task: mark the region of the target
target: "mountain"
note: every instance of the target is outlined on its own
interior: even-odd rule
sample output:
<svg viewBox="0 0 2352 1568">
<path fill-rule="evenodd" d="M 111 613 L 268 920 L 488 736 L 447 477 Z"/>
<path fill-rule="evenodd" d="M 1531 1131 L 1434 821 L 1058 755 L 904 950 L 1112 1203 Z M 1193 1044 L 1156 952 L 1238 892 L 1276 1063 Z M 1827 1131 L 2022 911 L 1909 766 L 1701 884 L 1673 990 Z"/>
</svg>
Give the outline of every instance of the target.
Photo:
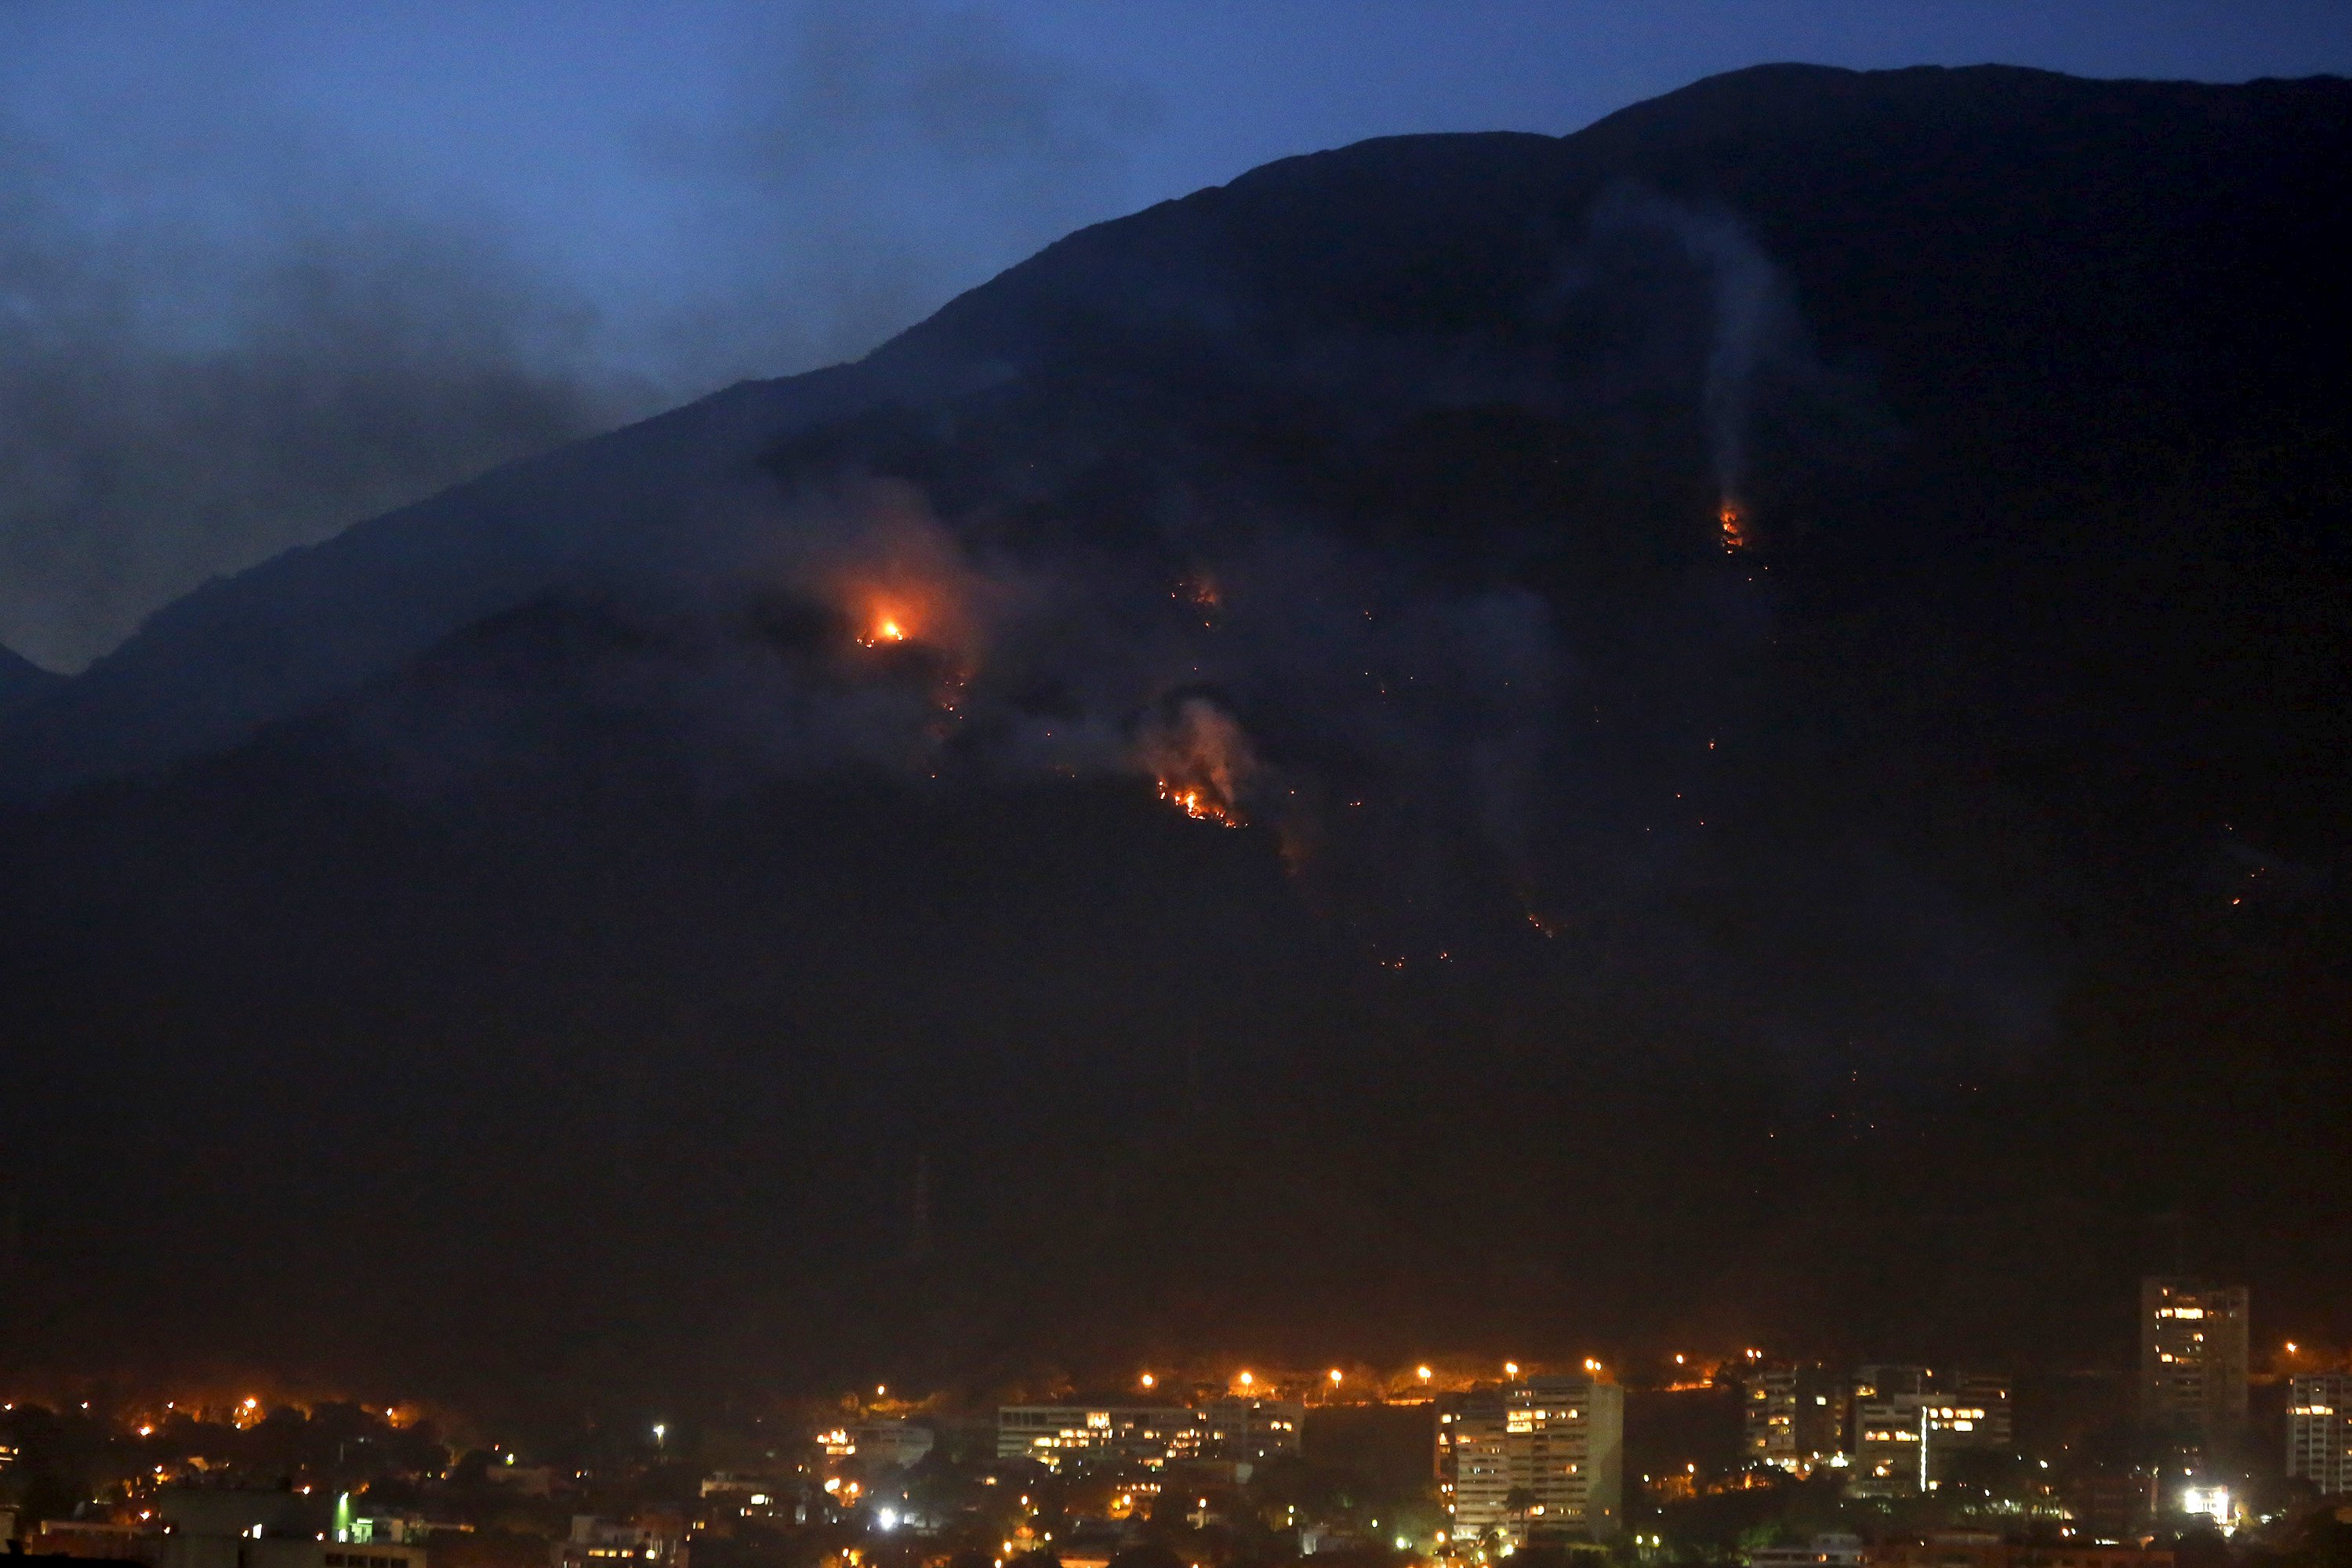
<svg viewBox="0 0 2352 1568">
<path fill-rule="evenodd" d="M 58 683 L 60 679 L 54 673 L 35 665 L 12 650 L 0 647 L 0 718 L 28 704 Z"/>
<path fill-rule="evenodd" d="M 5 1329 L 62 1363 L 243 1356 L 451 1389 L 697 1391 L 1129 1366 L 1144 1352 L 1404 1356 L 1436 1347 L 1756 1342 L 1899 1353 L 2097 1358 L 2125 1331 L 2133 1272 L 2184 1238 L 2301 1321 L 2343 1310 L 2317 1264 L 2352 1242 L 2341 1150 L 2304 1124 L 2345 1079 L 2348 416 L 2336 209 L 2352 164 L 2352 84 L 2092 82 L 2003 68 L 1860 73 L 1779 66 L 1709 79 L 1572 134 L 1398 137 L 1290 161 L 1063 239 L 852 366 L 752 385 L 504 471 L 199 591 L 0 727 L 3 1028 L 38 1118 L 14 1157 L 26 1238 Z"/>
</svg>

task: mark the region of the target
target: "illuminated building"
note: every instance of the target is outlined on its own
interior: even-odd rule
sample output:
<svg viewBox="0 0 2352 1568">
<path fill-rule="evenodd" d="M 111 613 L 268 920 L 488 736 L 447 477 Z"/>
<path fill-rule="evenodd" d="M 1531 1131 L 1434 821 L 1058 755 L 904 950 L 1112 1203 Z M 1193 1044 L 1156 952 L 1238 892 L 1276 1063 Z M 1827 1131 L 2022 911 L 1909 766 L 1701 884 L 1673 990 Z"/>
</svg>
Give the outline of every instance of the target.
<svg viewBox="0 0 2352 1568">
<path fill-rule="evenodd" d="M 1450 1517 L 1448 1535 L 1465 1550 L 1493 1536 L 1514 1547 L 1544 1542 L 1609 1538 L 1622 1527 L 1622 1390 L 1598 1377 L 1540 1376 L 1440 1397 L 1436 1455 L 1441 1496 Z M 1524 1508 L 1513 1507 L 1514 1492 L 1528 1500 Z"/>
<path fill-rule="evenodd" d="M 359 1544 L 295 1541 L 264 1541 L 247 1542 L 239 1568 L 425 1568 L 427 1558 L 424 1545 L 375 1541 Z"/>
<path fill-rule="evenodd" d="M 638 1523 L 626 1523 L 591 1515 L 573 1515 L 568 1539 L 552 1544 L 550 1552 L 551 1568 L 688 1568 L 689 1550 L 683 1528 L 670 1529 Z"/>
<path fill-rule="evenodd" d="M 159 1494 L 155 1531 L 132 1549 L 118 1545 L 88 1554 L 132 1559 L 161 1568 L 426 1568 L 426 1549 L 421 1542 L 405 1540 L 407 1521 L 371 1514 L 362 1521 L 352 1510 L 348 1493 L 330 1505 L 327 1497 L 284 1490 L 173 1488 Z M 34 1551 L 56 1549 L 37 1544 Z"/>
<path fill-rule="evenodd" d="M 1027 1458 L 1057 1470 L 1072 1461 L 1097 1458 L 1129 1460 L 1156 1468 L 1177 1455 L 1181 1445 L 1196 1440 L 1190 1410 L 1177 1405 L 1041 1405 L 1001 1406 L 998 1418 L 997 1454 L 1000 1458 Z"/>
<path fill-rule="evenodd" d="M 928 1427 L 901 1419 L 881 1419 L 836 1426 L 818 1434 L 816 1440 L 829 1460 L 857 1457 L 870 1465 L 892 1465 L 908 1468 L 930 1452 L 936 1441 L 934 1433 Z"/>
<path fill-rule="evenodd" d="M 1449 1518 L 1449 1536 L 1458 1545 L 1475 1544 L 1491 1531 L 1502 1531 L 1508 1517 L 1507 1496 L 1510 1488 L 1506 1401 L 1501 1388 L 1490 1386 L 1439 1396 L 1435 1455 L 1441 1499 Z"/>
<path fill-rule="evenodd" d="M 1950 1371 L 1939 1377 L 1934 1369 L 1921 1366 L 1874 1364 L 1857 1369 L 1853 1387 L 1850 1489 L 1857 1495 L 1909 1495 L 1937 1489 L 1953 1455 L 1972 1450 L 2007 1450 L 2011 1445 L 2012 1425 L 2009 1381 L 1996 1374 Z"/>
<path fill-rule="evenodd" d="M 1864 1568 L 1870 1559 L 1860 1537 L 1846 1533 L 1815 1534 L 1805 1545 L 1755 1548 L 1747 1553 L 1748 1568 Z"/>
<path fill-rule="evenodd" d="M 2179 1494 L 2179 1510 L 2183 1514 L 2209 1518 L 2224 1534 L 2232 1533 L 2241 1517 L 2242 1508 L 2234 1500 L 2231 1489 L 2227 1485 L 2209 1484 L 2185 1486 Z"/>
<path fill-rule="evenodd" d="M 1818 1363 L 1769 1364 L 1751 1373 L 1746 1380 L 1745 1448 L 1749 1460 L 1802 1473 L 1843 1452 L 1847 1398 L 1842 1380 Z"/>
<path fill-rule="evenodd" d="M 2223 1286 L 2181 1278 L 2149 1277 L 2141 1281 L 2139 1334 L 2140 1348 L 2139 1413 L 2143 1427 L 2151 1434 L 2177 1443 L 2210 1447 L 2240 1436 L 2246 1427 L 2248 1405 L 2248 1292 L 2243 1286 Z"/>
<path fill-rule="evenodd" d="M 1249 1463 L 1297 1452 L 1304 1405 L 1296 1401 L 1231 1396 L 1195 1406 L 1120 1404 L 1068 1404 L 1003 1406 L 998 1418 L 997 1454 L 1000 1458 L 1027 1458 L 1057 1470 L 1066 1464 L 1102 1460 L 1132 1462 L 1157 1468 L 1171 1460 L 1214 1459 Z"/>
<path fill-rule="evenodd" d="M 2309 1479 L 2321 1495 L 2339 1496 L 2352 1491 L 2352 1375 L 2339 1373 L 2293 1377 L 2289 1406 L 2286 1472 L 2289 1478 Z"/>
<path fill-rule="evenodd" d="M 1298 1452 L 1304 1407 L 1301 1402 L 1227 1396 L 1192 1412 L 1202 1443 L 1197 1457 L 1251 1462 Z"/>
</svg>

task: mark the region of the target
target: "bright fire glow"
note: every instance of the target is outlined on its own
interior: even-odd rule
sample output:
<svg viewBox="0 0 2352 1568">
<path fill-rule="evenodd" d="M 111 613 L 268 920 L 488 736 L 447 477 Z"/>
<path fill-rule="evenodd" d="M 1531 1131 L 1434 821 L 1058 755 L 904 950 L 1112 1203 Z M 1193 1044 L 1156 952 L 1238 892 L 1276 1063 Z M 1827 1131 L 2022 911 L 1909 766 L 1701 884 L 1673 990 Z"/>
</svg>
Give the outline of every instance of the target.
<svg viewBox="0 0 2352 1568">
<path fill-rule="evenodd" d="M 1719 508 L 1718 518 L 1722 533 L 1723 546 L 1727 552 L 1736 552 L 1747 548 L 1748 542 L 1744 513 L 1736 502 L 1726 500 Z"/>
<path fill-rule="evenodd" d="M 1234 815 L 1199 787 L 1179 787 L 1162 779 L 1158 785 L 1159 797 L 1178 806 L 1192 818 L 1213 822 L 1229 827 L 1241 826 Z"/>
<path fill-rule="evenodd" d="M 1186 700 L 1175 712 L 1155 721 L 1138 740 L 1138 758 L 1157 781 L 1160 798 L 1180 807 L 1191 817 L 1230 826 L 1242 826 L 1245 820 L 1240 803 L 1259 766 L 1240 724 L 1207 699 L 1194 698 Z"/>
<path fill-rule="evenodd" d="M 903 643 L 908 639 L 909 634 L 898 613 L 892 611 L 877 611 L 866 634 L 856 638 L 861 647 L 873 647 L 887 644 Z"/>
</svg>

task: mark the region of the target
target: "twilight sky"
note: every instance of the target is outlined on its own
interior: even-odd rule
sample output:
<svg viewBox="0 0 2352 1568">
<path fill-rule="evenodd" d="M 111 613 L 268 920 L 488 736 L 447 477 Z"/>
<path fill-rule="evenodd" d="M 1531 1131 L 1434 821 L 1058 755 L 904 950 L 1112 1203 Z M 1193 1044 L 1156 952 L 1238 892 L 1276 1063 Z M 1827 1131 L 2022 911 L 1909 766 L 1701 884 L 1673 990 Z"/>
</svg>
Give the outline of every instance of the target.
<svg viewBox="0 0 2352 1568">
<path fill-rule="evenodd" d="M 1068 229 L 1227 179 L 1268 159 L 1401 132 L 1508 128 L 1559 133 L 1704 75 L 1770 59 L 1872 67 L 2004 61 L 2093 75 L 2234 79 L 2352 70 L 2352 11 L 2336 0 L 1654 0 L 1641 6 L 1559 0 L 1016 0 L 973 6 L 907 0 L 795 4 L 133 5 L 0 0 L 0 641 L 58 669 L 88 663 L 186 588 L 505 460 L 750 375 L 783 374 L 858 353 Z"/>
</svg>

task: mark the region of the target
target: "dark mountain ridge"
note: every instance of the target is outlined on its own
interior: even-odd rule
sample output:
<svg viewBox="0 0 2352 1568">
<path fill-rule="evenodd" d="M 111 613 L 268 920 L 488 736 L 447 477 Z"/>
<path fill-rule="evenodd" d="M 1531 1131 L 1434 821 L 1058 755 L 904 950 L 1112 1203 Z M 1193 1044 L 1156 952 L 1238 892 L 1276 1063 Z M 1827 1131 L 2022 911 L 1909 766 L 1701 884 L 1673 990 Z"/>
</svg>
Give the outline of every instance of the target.
<svg viewBox="0 0 2352 1568">
<path fill-rule="evenodd" d="M 2340 193 L 2352 185 L 2352 85 L 2097 83 L 1997 68 L 1861 74 L 1780 66 L 1711 79 L 1568 136 L 1402 137 L 1285 162 L 1054 245 L 854 366 L 751 386 L 509 470 L 198 593 L 0 730 L 0 767 L 23 805 L 0 825 L 5 1030 L 41 1120 L 13 1155 L 27 1237 L 7 1326 L 61 1362 L 244 1353 L 463 1388 L 699 1387 L 1100 1363 L 1163 1347 L 1307 1355 L 1713 1338 L 1900 1353 L 2099 1357 L 2128 1321 L 2128 1276 L 2183 1225 L 2316 1336 L 2352 1261 L 2340 1152 L 2294 1130 L 2343 1080 L 2347 552 Z M 939 1195 L 919 1255 L 907 1206 L 918 1152 Z M 336 1284 L 385 1255 L 404 1262 L 355 1303 Z M 1230 832 L 1155 795 L 1246 820 Z"/>
<path fill-rule="evenodd" d="M 56 685 L 61 678 L 25 658 L 11 649 L 0 647 L 0 718 L 29 703 Z"/>
</svg>

